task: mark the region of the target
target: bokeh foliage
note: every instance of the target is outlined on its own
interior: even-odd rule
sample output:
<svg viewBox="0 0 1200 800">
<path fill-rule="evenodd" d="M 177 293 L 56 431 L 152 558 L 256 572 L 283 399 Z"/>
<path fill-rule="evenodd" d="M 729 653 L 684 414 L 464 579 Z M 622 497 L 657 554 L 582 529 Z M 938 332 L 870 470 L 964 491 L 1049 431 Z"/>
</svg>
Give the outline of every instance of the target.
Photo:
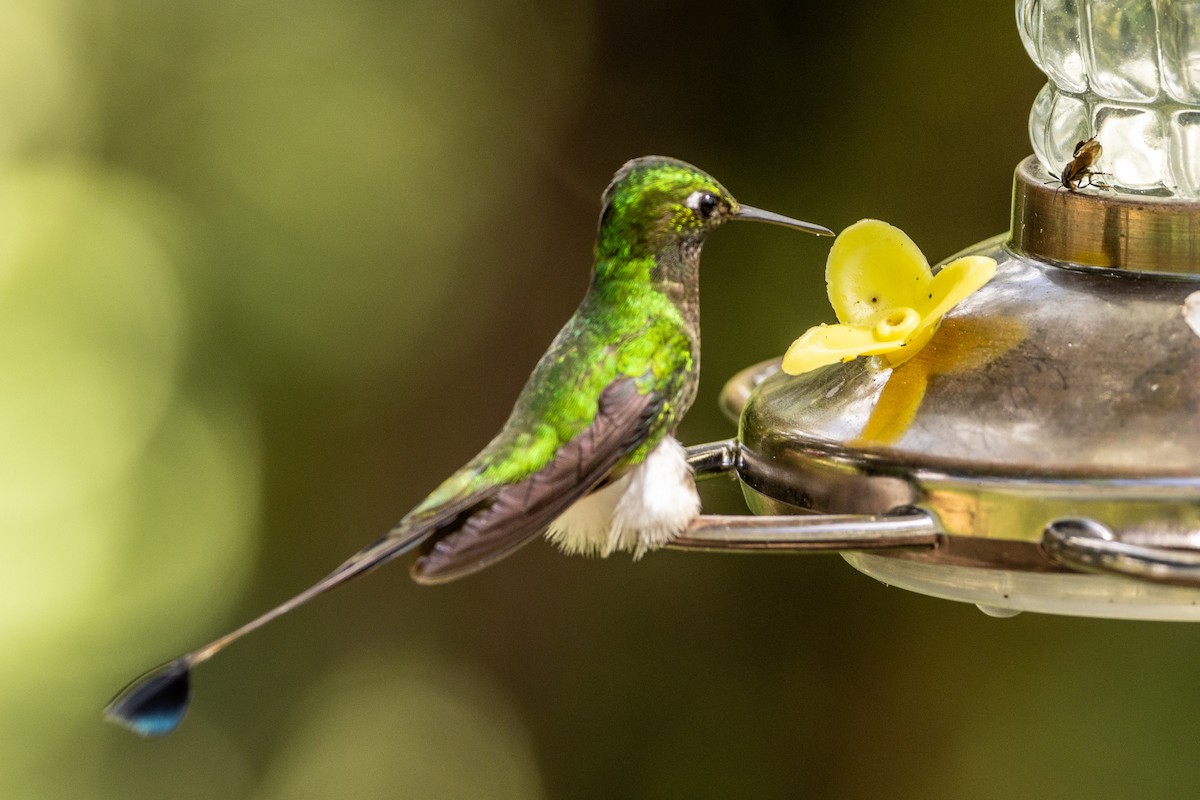
<svg viewBox="0 0 1200 800">
<path fill-rule="evenodd" d="M 636 564 L 563 558 L 541 543 L 463 584 L 421 590 L 396 567 L 336 594 L 244 642 L 198 673 L 197 704 L 177 735 L 148 744 L 100 722 L 99 709 L 124 680 L 295 592 L 380 532 L 492 435 L 533 363 L 582 294 L 602 185 L 625 158 L 657 151 L 705 166 L 746 202 L 840 228 L 865 215 L 893 221 L 938 259 L 1006 227 L 1010 169 L 1029 150 L 1024 119 L 1041 79 L 1022 53 L 1008 3 L 562 3 L 527 0 L 148 3 L 143 0 L 0 0 L 0 642 L 0 796 L 13 798 L 958 797 L 1176 795 L 1190 787 L 1199 692 L 1190 676 L 1200 640 L 1192 627 L 1025 616 L 995 621 L 972 608 L 884 589 L 832 558 L 730 558 L 660 553 Z M 705 371 L 697 406 L 681 431 L 688 443 L 729 435 L 714 399 L 728 374 L 773 354 L 828 313 L 823 296 L 824 244 L 777 230 L 732 225 L 710 243 L 704 262 Z M 705 492 L 712 510 L 738 510 L 736 493 L 719 486 Z"/>
</svg>

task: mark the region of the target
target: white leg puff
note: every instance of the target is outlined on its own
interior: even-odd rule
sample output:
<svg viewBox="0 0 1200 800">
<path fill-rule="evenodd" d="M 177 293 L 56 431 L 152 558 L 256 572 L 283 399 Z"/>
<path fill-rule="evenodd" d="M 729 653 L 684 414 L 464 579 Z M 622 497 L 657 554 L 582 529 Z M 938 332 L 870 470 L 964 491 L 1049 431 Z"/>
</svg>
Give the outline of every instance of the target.
<svg viewBox="0 0 1200 800">
<path fill-rule="evenodd" d="M 613 483 L 576 502 L 550 526 L 548 537 L 567 553 L 607 556 L 618 550 L 631 551 L 635 559 L 665 544 L 680 534 L 700 512 L 701 504 L 683 446 L 672 437 L 665 437 L 656 449 L 642 463 Z"/>
</svg>

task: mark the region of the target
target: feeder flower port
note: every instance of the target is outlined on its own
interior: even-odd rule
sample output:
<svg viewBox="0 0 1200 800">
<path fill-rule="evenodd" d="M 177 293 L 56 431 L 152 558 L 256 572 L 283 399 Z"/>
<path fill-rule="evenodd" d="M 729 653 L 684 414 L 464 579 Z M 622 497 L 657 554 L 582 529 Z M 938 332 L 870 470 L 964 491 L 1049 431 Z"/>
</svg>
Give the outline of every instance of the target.
<svg viewBox="0 0 1200 800">
<path fill-rule="evenodd" d="M 925 257 L 908 236 L 898 228 L 878 220 L 864 219 L 846 228 L 835 240 L 827 260 L 826 277 L 828 294 L 839 324 L 813 326 L 790 346 L 781 365 L 787 374 L 798 375 L 827 365 L 864 356 L 881 356 L 889 367 L 898 366 L 916 354 L 935 333 L 944 314 L 988 282 L 996 271 L 996 262 L 988 257 L 970 256 L 957 259 L 933 274 Z"/>
</svg>

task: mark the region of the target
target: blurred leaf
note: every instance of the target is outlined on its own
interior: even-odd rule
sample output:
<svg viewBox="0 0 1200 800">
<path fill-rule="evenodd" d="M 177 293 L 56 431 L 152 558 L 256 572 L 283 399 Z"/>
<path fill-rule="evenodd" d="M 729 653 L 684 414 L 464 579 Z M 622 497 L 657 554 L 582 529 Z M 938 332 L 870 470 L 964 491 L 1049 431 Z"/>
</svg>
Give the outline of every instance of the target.
<svg viewBox="0 0 1200 800">
<path fill-rule="evenodd" d="M 429 800 L 488 798 L 492 800 L 535 800 L 542 795 L 528 735 L 497 685 L 458 664 L 376 656 L 369 660 L 347 663 L 333 672 L 297 709 L 298 719 L 258 798 L 262 800 L 288 800 L 299 797 L 351 797 L 361 800 L 416 796 Z"/>
<path fill-rule="evenodd" d="M 176 389 L 184 328 L 184 311 L 171 261 L 149 212 L 155 194 L 150 187 L 117 182 L 94 170 L 65 167 L 28 167 L 0 174 L 0 387 L 0 511 L 10 512 L 69 502 L 126 468 L 150 436 Z"/>
<path fill-rule="evenodd" d="M 90 139 L 94 125 L 93 104 L 85 74 L 83 40 L 76 26 L 77 9 L 71 0 L 0 0 L 0 102 L 0 170 L 21 157 L 57 149 L 79 147 Z"/>
</svg>

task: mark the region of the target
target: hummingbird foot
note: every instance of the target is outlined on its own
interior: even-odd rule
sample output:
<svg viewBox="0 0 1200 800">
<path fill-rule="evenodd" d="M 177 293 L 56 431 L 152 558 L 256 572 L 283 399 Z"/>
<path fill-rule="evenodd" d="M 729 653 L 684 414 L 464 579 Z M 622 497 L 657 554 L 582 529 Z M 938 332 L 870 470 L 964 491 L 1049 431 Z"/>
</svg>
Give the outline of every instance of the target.
<svg viewBox="0 0 1200 800">
<path fill-rule="evenodd" d="M 641 463 L 615 481 L 579 500 L 554 522 L 546 535 L 566 553 L 606 557 L 617 551 L 631 552 L 636 560 L 651 550 L 661 547 L 682 533 L 700 512 L 701 504 L 683 446 L 674 437 L 665 437 L 656 449 Z"/>
</svg>

